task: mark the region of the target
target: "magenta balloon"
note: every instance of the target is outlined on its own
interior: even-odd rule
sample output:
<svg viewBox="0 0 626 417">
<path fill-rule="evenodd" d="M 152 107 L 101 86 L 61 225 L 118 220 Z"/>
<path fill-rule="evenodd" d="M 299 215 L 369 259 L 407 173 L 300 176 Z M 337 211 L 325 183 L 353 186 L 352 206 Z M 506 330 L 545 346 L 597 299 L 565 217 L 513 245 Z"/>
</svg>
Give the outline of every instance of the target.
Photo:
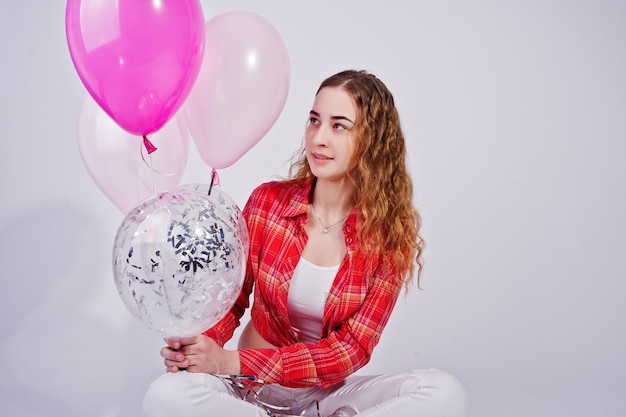
<svg viewBox="0 0 626 417">
<path fill-rule="evenodd" d="M 207 21 L 204 59 L 198 78 L 181 112 L 194 142 L 203 160 L 210 166 L 217 169 L 229 167 L 264 137 L 278 118 L 286 101 L 290 79 L 290 64 L 286 45 L 277 30 L 265 19 L 251 12 L 235 11 L 219 15 Z"/>
<path fill-rule="evenodd" d="M 68 0 L 66 11 L 66 35 L 71 57 L 80 78 L 93 98 L 107 114 L 125 130 L 135 135 L 146 135 L 160 129 L 179 109 L 188 95 L 197 77 L 202 61 L 205 32 L 205 23 L 200 2 L 196 0 Z"/>
<path fill-rule="evenodd" d="M 159 148 L 149 156 L 143 146 L 142 139 L 123 130 L 100 108 L 90 96 L 86 96 L 83 102 L 78 124 L 78 142 L 80 155 L 90 175 L 99 188 L 124 214 L 154 194 L 172 190 L 178 187 L 187 163 L 189 143 L 188 134 L 178 121 L 178 117 L 174 117 L 161 129 L 149 138 Z"/>
</svg>

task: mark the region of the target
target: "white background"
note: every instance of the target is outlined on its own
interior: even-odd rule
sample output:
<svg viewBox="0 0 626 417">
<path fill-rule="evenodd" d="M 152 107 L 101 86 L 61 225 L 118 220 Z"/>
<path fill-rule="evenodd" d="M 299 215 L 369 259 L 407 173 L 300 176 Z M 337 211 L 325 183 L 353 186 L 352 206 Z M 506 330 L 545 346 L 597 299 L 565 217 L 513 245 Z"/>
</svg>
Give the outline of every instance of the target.
<svg viewBox="0 0 626 417">
<path fill-rule="evenodd" d="M 206 20 L 224 11 L 244 9 L 267 18 L 283 36 L 290 52 L 292 80 L 284 112 L 265 138 L 233 166 L 219 172 L 223 189 L 242 206 L 254 185 L 286 173 L 286 162 L 301 142 L 305 120 L 320 80 L 344 68 L 368 69 L 385 81 L 395 95 L 406 135 L 416 190 L 415 202 L 423 216 L 427 247 L 422 291 L 413 291 L 401 300 L 366 373 L 433 367 L 445 369 L 462 379 L 471 397 L 471 417 L 626 416 L 626 327 L 624 323 L 626 292 L 626 102 L 626 3 L 619 0 L 582 0 L 264 1 L 222 1 L 202 1 Z M 2 416 L 139 417 L 139 402 L 148 383 L 162 372 L 160 335 L 146 329 L 127 312 L 114 289 L 110 262 L 113 237 L 124 216 L 92 182 L 78 152 L 76 126 L 85 91 L 71 62 L 65 38 L 65 1 L 0 0 L 0 408 Z M 208 182 L 210 171 L 192 146 L 183 182 Z"/>
</svg>

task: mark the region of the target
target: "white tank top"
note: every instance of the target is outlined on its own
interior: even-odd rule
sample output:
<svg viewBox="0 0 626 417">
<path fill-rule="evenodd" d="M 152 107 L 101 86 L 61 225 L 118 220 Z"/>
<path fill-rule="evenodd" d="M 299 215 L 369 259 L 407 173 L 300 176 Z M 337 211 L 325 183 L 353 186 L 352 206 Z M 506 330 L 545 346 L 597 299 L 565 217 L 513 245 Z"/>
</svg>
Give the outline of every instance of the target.
<svg viewBox="0 0 626 417">
<path fill-rule="evenodd" d="M 305 343 L 315 343 L 321 339 L 321 335 L 325 303 L 332 284 L 338 270 L 339 266 L 324 267 L 316 265 L 301 257 L 299 262 L 294 271 L 288 295 L 288 312 L 290 323 L 300 342 Z"/>
</svg>

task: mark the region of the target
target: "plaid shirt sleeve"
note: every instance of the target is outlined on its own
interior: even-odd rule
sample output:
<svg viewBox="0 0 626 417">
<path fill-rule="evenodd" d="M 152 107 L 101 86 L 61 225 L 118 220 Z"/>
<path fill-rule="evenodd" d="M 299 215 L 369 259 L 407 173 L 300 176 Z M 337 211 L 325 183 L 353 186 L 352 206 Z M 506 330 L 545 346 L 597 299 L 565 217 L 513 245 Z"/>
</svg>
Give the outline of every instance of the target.
<svg viewBox="0 0 626 417">
<path fill-rule="evenodd" d="M 396 303 L 401 287 L 390 285 L 385 272 L 388 269 L 383 267 L 373 278 L 363 301 L 350 317 L 345 319 L 317 343 L 313 344 L 296 343 L 275 349 L 240 349 L 242 373 L 255 375 L 267 383 L 278 383 L 282 385 L 296 387 L 316 386 L 324 388 L 341 381 L 368 363 L 375 347 Z M 343 299 L 337 307 L 337 311 L 350 310 L 350 300 Z"/>
<path fill-rule="evenodd" d="M 249 297 L 253 287 L 253 279 L 251 274 L 247 272 L 242 289 L 231 310 L 215 325 L 203 333 L 213 339 L 219 346 L 223 347 L 232 337 L 236 328 L 240 325 L 240 320 L 249 305 Z"/>
</svg>

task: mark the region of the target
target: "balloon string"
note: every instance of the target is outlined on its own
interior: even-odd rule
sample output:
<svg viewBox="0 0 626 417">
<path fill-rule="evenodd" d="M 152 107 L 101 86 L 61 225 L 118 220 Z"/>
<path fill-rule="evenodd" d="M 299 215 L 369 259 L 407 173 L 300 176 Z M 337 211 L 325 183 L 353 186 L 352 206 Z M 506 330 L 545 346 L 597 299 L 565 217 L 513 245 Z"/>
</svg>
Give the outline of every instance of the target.
<svg viewBox="0 0 626 417">
<path fill-rule="evenodd" d="M 218 185 L 220 184 L 216 169 L 214 168 L 212 168 L 211 179 L 210 184 L 208 190 L 208 195 L 210 196 L 214 185 Z"/>
<path fill-rule="evenodd" d="M 152 152 L 157 149 L 152 143 L 148 141 L 148 145 L 146 145 L 146 140 L 144 135 L 144 140 L 143 144 L 140 143 L 139 147 L 141 159 L 145 163 L 148 168 L 150 168 L 153 174 L 157 174 L 168 177 L 174 176 L 178 175 L 178 172 L 166 173 L 168 172 L 163 172 L 154 168 L 152 161 L 152 156 L 148 146 L 151 146 Z M 149 156 L 150 162 L 146 160 L 144 149 L 148 152 Z"/>
<path fill-rule="evenodd" d="M 152 192 L 154 195 L 155 191 L 155 171 L 153 167 L 153 162 L 151 153 L 149 153 L 150 163 L 152 188 Z"/>
</svg>

